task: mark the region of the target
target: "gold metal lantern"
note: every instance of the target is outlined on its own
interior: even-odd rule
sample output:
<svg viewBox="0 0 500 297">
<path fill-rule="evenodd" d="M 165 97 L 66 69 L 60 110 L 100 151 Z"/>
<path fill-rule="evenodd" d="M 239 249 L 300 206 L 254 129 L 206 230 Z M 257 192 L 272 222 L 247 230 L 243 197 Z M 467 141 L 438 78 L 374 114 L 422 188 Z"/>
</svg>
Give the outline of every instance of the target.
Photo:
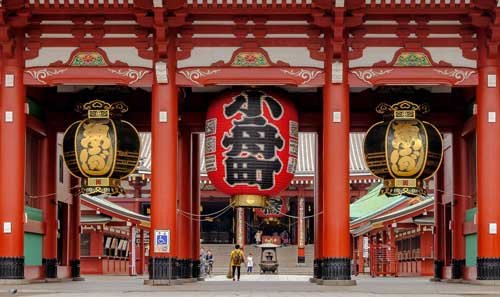
<svg viewBox="0 0 500 297">
<path fill-rule="evenodd" d="M 364 154 L 367 165 L 371 172 L 385 181 L 381 193 L 389 195 L 405 194 L 410 196 L 426 194 L 423 181 L 433 176 L 441 164 L 443 152 L 443 144 L 441 135 L 435 126 L 427 122 L 417 119 L 417 115 L 426 113 L 430 110 L 427 105 L 418 105 L 409 101 L 402 101 L 392 105 L 382 103 L 375 109 L 378 113 L 384 115 L 384 121 L 375 124 L 368 131 L 364 141 Z"/>
<path fill-rule="evenodd" d="M 94 100 L 77 107 L 79 111 L 86 113 L 86 118 L 71 125 L 65 132 L 63 142 L 63 155 L 66 166 L 72 175 L 81 178 L 81 192 L 89 195 L 104 194 L 113 195 L 124 192 L 120 185 L 120 180 L 126 177 L 134 171 L 139 161 L 140 147 L 140 140 L 138 132 L 133 125 L 126 121 L 120 119 L 121 115 L 129 110 L 123 102 L 116 102 L 111 104 L 101 100 Z"/>
</svg>

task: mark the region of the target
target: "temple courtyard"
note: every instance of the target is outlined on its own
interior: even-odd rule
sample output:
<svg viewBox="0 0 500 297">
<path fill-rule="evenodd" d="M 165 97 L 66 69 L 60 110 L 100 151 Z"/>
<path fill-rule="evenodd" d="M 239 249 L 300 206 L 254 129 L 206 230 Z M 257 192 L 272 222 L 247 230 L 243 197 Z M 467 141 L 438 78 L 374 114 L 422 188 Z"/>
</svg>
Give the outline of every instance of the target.
<svg viewBox="0 0 500 297">
<path fill-rule="evenodd" d="M 349 296 L 410 296 L 414 297 L 425 296 L 500 296 L 500 286 L 450 283 L 442 282 L 438 283 L 430 282 L 428 278 L 372 278 L 363 276 L 356 278 L 358 285 L 351 287 L 326 287 L 309 283 L 307 276 L 263 276 L 256 274 L 248 276 L 244 274 L 240 282 L 227 281 L 224 276 L 215 276 L 203 282 L 194 283 L 171 286 L 157 286 L 153 287 L 143 285 L 144 277 L 108 276 L 85 276 L 85 281 L 73 282 L 68 281 L 55 283 L 37 283 L 25 285 L 0 285 L 0 296 L 35 296 L 40 297 L 51 296 L 70 297 L 91 296 L 102 297 L 127 296 L 169 296 L 182 297 L 186 296 L 199 297 L 224 297 L 229 296 L 248 297 L 252 296 L 265 297 L 276 297 Z"/>
</svg>

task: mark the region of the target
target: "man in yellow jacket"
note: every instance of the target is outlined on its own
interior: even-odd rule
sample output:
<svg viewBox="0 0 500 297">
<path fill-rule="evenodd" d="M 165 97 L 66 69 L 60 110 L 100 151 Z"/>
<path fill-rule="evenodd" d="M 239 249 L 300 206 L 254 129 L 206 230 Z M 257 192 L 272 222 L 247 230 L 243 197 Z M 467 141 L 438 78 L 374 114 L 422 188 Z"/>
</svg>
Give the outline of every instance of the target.
<svg viewBox="0 0 500 297">
<path fill-rule="evenodd" d="M 245 263 L 244 262 L 244 254 L 239 245 L 236 245 L 234 250 L 231 251 L 230 258 L 230 264 L 232 271 L 232 278 L 234 282 L 235 280 L 235 274 L 237 271 L 237 279 L 239 282 L 240 278 L 241 264 Z"/>
</svg>

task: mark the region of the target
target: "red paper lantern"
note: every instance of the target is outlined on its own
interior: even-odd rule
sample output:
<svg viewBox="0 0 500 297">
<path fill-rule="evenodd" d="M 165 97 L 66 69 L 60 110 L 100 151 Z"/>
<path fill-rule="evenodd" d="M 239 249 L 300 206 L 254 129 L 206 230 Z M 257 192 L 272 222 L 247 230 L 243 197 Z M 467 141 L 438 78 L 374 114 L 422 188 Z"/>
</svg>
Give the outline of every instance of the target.
<svg viewBox="0 0 500 297">
<path fill-rule="evenodd" d="M 232 196 L 235 206 L 246 207 L 265 207 L 265 197 L 276 195 L 286 188 L 293 178 L 297 161 L 298 141 L 298 114 L 292 102 L 279 94 L 255 89 L 228 93 L 213 101 L 208 110 L 207 115 L 205 134 L 205 164 L 208 177 L 219 190 Z"/>
<path fill-rule="evenodd" d="M 264 208 L 257 209 L 256 208 L 255 213 L 258 217 L 265 218 L 280 218 L 287 214 L 289 210 L 288 207 L 288 199 L 285 198 L 287 197 L 274 197 L 268 199 L 268 206 Z"/>
</svg>

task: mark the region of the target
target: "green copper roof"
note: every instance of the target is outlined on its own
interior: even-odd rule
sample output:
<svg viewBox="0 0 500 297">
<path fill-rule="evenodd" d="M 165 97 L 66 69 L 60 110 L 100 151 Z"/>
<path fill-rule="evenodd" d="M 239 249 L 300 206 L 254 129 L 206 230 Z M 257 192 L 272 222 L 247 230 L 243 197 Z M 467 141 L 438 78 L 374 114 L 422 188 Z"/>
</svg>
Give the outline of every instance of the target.
<svg viewBox="0 0 500 297">
<path fill-rule="evenodd" d="M 434 198 L 430 196 L 425 198 L 421 201 L 417 203 L 407 206 L 403 208 L 384 215 L 383 215 L 371 220 L 372 222 L 376 222 L 385 221 L 391 219 L 397 218 L 419 210 L 424 209 L 429 206 L 434 204 Z"/>
<path fill-rule="evenodd" d="M 43 211 L 40 209 L 27 206 L 25 206 L 25 212 L 28 218 L 28 219 L 41 222 L 43 221 Z"/>
<path fill-rule="evenodd" d="M 381 189 L 383 185 L 379 183 L 379 185 L 375 187 L 364 196 L 356 201 L 350 205 L 350 214 L 351 224 L 361 221 L 384 211 L 385 210 L 390 208 L 403 202 L 407 197 L 403 195 L 393 196 L 379 195 Z"/>
</svg>

